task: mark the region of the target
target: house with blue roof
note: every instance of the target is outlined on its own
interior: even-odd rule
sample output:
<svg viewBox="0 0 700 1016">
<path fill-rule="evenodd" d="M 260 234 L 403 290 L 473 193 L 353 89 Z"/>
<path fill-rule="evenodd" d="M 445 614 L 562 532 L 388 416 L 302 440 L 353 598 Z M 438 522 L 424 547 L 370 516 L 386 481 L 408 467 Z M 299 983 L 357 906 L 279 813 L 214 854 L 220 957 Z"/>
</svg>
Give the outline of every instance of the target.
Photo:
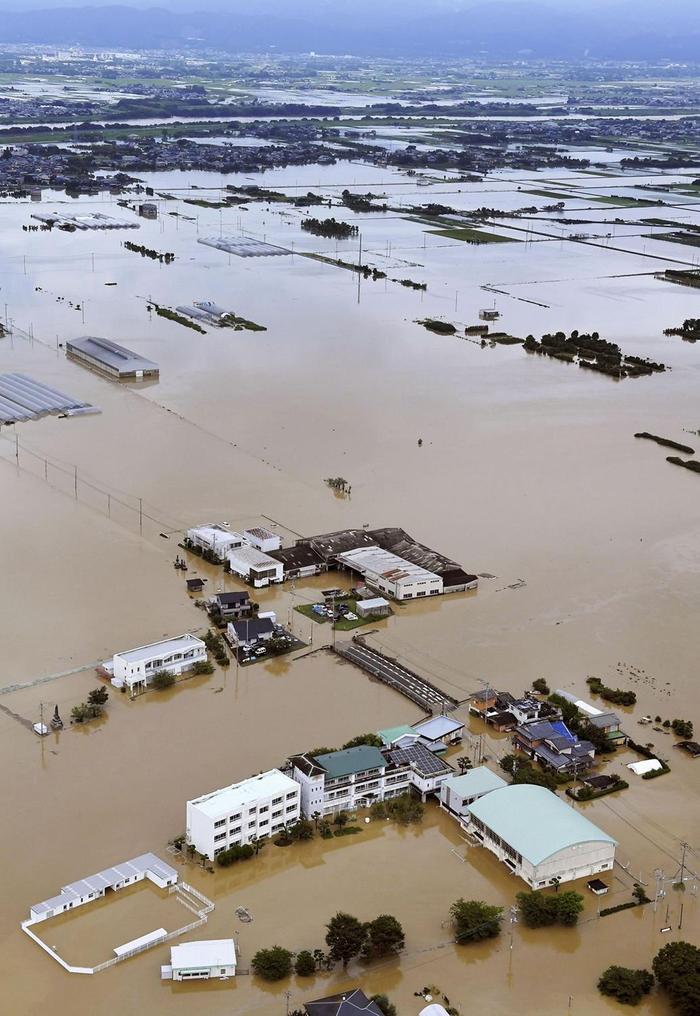
<svg viewBox="0 0 700 1016">
<path fill-rule="evenodd" d="M 577 775 L 590 769 L 595 763 L 595 749 L 591 742 L 577 737 L 562 720 L 538 720 L 517 726 L 513 734 L 513 746 L 544 766 L 558 773 Z"/>
</svg>

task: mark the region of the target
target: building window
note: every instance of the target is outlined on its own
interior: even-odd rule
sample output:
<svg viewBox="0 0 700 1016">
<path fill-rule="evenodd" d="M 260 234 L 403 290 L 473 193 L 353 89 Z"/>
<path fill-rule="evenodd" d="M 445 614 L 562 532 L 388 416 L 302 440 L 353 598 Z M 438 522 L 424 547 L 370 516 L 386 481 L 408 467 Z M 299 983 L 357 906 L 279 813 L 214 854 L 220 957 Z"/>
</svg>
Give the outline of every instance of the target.
<svg viewBox="0 0 700 1016">
<path fill-rule="evenodd" d="M 215 842 L 218 842 L 222 840 L 225 840 L 226 836 L 226 831 L 215 836 L 214 839 Z"/>
<path fill-rule="evenodd" d="M 259 808 L 259 814 L 263 814 L 269 810 L 269 806 L 268 805 L 264 805 Z"/>
<path fill-rule="evenodd" d="M 272 801 L 272 805 L 276 805 L 282 802 L 283 798 L 282 796 L 278 796 L 280 797 L 273 798 Z"/>
<path fill-rule="evenodd" d="M 215 822 L 214 826 L 215 828 L 219 828 L 225 825 L 226 823 L 226 819 L 222 819 Z"/>
<path fill-rule="evenodd" d="M 278 810 L 277 810 L 272 813 L 272 817 L 275 818 L 280 817 L 282 814 L 282 810 L 280 809 Z"/>
</svg>

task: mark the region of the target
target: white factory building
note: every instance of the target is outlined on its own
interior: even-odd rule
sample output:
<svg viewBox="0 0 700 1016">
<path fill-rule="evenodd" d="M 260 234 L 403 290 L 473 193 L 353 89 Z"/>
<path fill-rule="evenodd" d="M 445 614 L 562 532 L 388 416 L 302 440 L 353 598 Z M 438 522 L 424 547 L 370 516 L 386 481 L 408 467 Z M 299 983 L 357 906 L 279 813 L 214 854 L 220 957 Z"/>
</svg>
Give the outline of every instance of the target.
<svg viewBox="0 0 700 1016">
<path fill-rule="evenodd" d="M 521 878 L 533 889 L 544 888 L 555 878 L 563 882 L 590 877 L 613 868 L 617 842 L 556 795 L 543 787 L 522 784 L 507 786 L 485 794 L 469 806 L 466 818 L 462 823 L 470 835 L 499 858 L 511 872 Z"/>
<path fill-rule="evenodd" d="M 256 589 L 283 582 L 283 564 L 273 558 L 251 546 L 245 545 L 231 551 L 227 554 L 230 571 L 247 581 Z"/>
<path fill-rule="evenodd" d="M 443 580 L 439 575 L 377 546 L 367 546 L 337 554 L 339 564 L 361 575 L 367 585 L 399 601 L 441 594 L 443 590 Z"/>
<path fill-rule="evenodd" d="M 213 978 L 226 979 L 236 975 L 236 951 L 233 939 L 221 939 L 217 940 L 204 940 L 182 943 L 171 947 L 171 964 L 161 966 L 161 979 L 175 981 L 200 980 Z"/>
<path fill-rule="evenodd" d="M 101 667 L 111 675 L 112 684 L 116 687 L 127 686 L 131 691 L 142 690 L 151 682 L 153 675 L 159 671 L 166 671 L 174 675 L 178 675 L 189 669 L 198 662 L 204 662 L 208 659 L 206 647 L 203 641 L 191 634 L 184 634 L 180 636 L 115 654 L 111 661 L 105 661 Z"/>
<path fill-rule="evenodd" d="M 281 539 L 279 535 L 263 527 L 256 527 L 244 530 L 243 536 L 247 543 L 258 550 L 267 553 L 274 551 L 279 550 L 281 546 Z"/>
<path fill-rule="evenodd" d="M 278 832 L 285 826 L 296 823 L 300 816 L 300 785 L 278 770 L 274 769 L 259 775 L 207 794 L 187 802 L 186 817 L 186 841 L 212 860 L 222 851 L 234 845 L 243 845 Z"/>
<path fill-rule="evenodd" d="M 246 542 L 241 534 L 235 532 L 220 524 L 205 524 L 187 530 L 187 538 L 196 549 L 208 551 L 215 556 L 218 561 L 223 562 L 230 550 L 243 546 Z"/>
</svg>

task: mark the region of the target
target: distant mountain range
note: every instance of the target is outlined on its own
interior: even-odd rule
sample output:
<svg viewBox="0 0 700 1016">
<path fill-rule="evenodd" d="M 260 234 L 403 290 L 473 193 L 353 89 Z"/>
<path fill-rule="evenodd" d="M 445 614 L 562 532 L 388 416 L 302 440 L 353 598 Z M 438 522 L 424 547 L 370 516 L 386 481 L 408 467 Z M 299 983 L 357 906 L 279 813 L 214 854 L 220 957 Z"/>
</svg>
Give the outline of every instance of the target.
<svg viewBox="0 0 700 1016">
<path fill-rule="evenodd" d="M 183 11 L 184 0 L 173 0 L 178 10 L 139 6 L 92 6 L 30 9 L 20 0 L 0 0 L 0 43 L 42 43 L 65 46 L 75 44 L 89 47 L 167 49 L 204 48 L 235 52 L 266 51 L 401 56 L 578 58 L 593 57 L 610 59 L 700 61 L 700 0 L 608 0 L 603 4 L 525 0 L 456 1 L 380 0 L 298 0 L 226 0 L 209 0 L 217 10 Z"/>
</svg>

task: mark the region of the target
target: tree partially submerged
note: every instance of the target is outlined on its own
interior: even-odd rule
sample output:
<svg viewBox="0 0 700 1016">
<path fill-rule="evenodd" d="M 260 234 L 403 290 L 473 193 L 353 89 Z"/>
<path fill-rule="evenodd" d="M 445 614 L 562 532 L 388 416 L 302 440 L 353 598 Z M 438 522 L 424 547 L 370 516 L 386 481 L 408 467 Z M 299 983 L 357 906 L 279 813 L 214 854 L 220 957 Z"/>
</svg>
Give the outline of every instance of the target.
<svg viewBox="0 0 700 1016">
<path fill-rule="evenodd" d="M 584 906 L 583 896 L 573 890 L 561 892 L 557 892 L 553 895 L 539 891 L 518 893 L 516 898 L 523 921 L 527 927 L 536 928 L 558 924 L 566 926 L 575 926 Z"/>
<path fill-rule="evenodd" d="M 503 908 L 486 904 L 482 901 L 467 901 L 461 898 L 451 904 L 450 915 L 454 927 L 456 940 L 460 945 L 496 937 L 500 934 Z"/>
<path fill-rule="evenodd" d="M 634 969 L 613 965 L 605 969 L 598 982 L 598 990 L 605 996 L 613 997 L 620 1003 L 630 1005 L 637 1005 L 645 995 L 649 993 L 654 983 L 654 976 L 645 969 Z"/>
<path fill-rule="evenodd" d="M 652 968 L 660 985 L 667 993 L 674 1009 L 682 1016 L 696 1016 L 700 1011 L 700 949 L 688 942 L 680 941 L 667 944 L 659 951 L 653 961 Z"/>
<path fill-rule="evenodd" d="M 292 968 L 292 952 L 278 945 L 267 949 L 261 949 L 255 954 L 251 962 L 251 968 L 255 974 L 267 981 L 278 981 L 290 975 Z"/>
<path fill-rule="evenodd" d="M 363 948 L 367 935 L 367 926 L 351 915 L 344 912 L 339 912 L 328 922 L 325 939 L 330 955 L 334 961 L 343 963 L 343 968 L 347 967 L 349 961 L 359 954 Z"/>
<path fill-rule="evenodd" d="M 366 926 L 366 939 L 362 950 L 364 958 L 369 959 L 381 958 L 397 954 L 404 947 L 405 939 L 404 931 L 401 924 L 394 916 L 387 914 L 381 914 Z"/>
</svg>

